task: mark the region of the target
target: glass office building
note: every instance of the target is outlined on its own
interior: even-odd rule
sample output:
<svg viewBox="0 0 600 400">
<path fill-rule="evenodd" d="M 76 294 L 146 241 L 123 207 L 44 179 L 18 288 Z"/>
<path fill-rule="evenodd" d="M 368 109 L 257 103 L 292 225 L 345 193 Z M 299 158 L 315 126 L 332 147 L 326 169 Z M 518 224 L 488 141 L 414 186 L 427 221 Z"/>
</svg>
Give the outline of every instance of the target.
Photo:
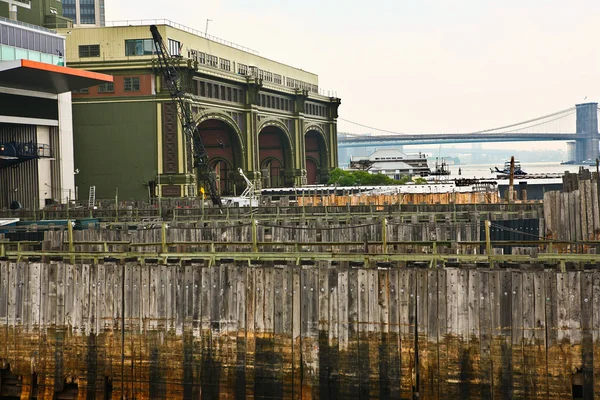
<svg viewBox="0 0 600 400">
<path fill-rule="evenodd" d="M 23 59 L 42 62 L 55 65 L 64 65 L 65 39 L 53 31 L 38 26 L 10 20 L 0 17 L 0 62 Z"/>
<path fill-rule="evenodd" d="M 104 0 L 63 0 L 63 16 L 71 19 L 76 26 L 105 26 Z"/>
</svg>

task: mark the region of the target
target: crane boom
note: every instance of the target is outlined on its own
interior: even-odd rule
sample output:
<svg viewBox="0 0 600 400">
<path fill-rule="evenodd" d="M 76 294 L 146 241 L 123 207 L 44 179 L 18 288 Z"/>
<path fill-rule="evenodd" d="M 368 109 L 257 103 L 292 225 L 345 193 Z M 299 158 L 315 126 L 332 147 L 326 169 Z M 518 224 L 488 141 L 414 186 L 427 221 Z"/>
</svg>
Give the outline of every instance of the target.
<svg viewBox="0 0 600 400">
<path fill-rule="evenodd" d="M 186 103 L 184 97 L 186 93 L 181 83 L 178 67 L 178 60 L 174 60 L 170 54 L 156 26 L 152 25 L 150 28 L 158 60 L 158 67 L 163 77 L 163 81 L 169 92 L 172 99 L 177 103 L 178 116 L 182 125 L 183 130 L 186 143 L 186 149 L 191 149 L 193 153 L 194 166 L 198 168 L 199 174 L 206 182 L 210 198 L 213 204 L 222 207 L 221 199 L 217 190 L 216 179 L 209 166 L 209 158 L 201 138 L 197 133 L 195 124 L 190 109 Z"/>
</svg>

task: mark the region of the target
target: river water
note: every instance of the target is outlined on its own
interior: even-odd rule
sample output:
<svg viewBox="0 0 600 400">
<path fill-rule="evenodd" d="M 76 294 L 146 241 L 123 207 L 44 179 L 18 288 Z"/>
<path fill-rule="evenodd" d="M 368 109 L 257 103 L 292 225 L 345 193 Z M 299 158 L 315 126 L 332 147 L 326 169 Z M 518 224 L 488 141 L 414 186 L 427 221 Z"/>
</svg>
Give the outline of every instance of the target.
<svg viewBox="0 0 600 400">
<path fill-rule="evenodd" d="M 459 168 L 461 173 L 460 177 L 467 178 L 493 178 L 495 179 L 498 174 L 497 172 L 491 172 L 490 169 L 496 167 L 503 169 L 503 164 L 474 164 L 470 165 L 466 164 L 464 165 L 450 165 L 449 167 L 451 174 L 449 178 L 451 179 L 455 179 L 459 177 Z M 595 166 L 561 165 L 559 161 L 554 163 L 546 162 L 534 162 L 530 163 L 521 163 L 522 169 L 529 174 L 556 174 L 563 173 L 566 171 L 574 173 L 579 171 L 579 168 L 591 169 L 593 171 L 597 170 Z M 435 162 L 430 163 L 430 168 L 435 169 Z"/>
</svg>

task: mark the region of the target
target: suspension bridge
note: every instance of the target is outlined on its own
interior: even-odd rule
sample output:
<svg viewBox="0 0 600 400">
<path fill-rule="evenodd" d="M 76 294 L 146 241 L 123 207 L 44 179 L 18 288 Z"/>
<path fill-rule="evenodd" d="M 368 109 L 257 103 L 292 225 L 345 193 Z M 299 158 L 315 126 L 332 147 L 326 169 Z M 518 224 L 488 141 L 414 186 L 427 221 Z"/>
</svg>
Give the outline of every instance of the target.
<svg viewBox="0 0 600 400">
<path fill-rule="evenodd" d="M 586 103 L 576 105 L 570 108 L 529 120 L 496 128 L 482 130 L 477 132 L 465 133 L 398 133 L 369 127 L 341 119 L 340 120 L 349 124 L 371 129 L 379 134 L 357 134 L 345 132 L 338 127 L 338 148 L 364 147 L 375 146 L 380 147 L 406 145 L 444 144 L 465 143 L 547 141 L 569 141 L 575 143 L 574 162 L 582 162 L 588 160 L 594 160 L 599 157 L 598 110 L 598 103 Z"/>
</svg>

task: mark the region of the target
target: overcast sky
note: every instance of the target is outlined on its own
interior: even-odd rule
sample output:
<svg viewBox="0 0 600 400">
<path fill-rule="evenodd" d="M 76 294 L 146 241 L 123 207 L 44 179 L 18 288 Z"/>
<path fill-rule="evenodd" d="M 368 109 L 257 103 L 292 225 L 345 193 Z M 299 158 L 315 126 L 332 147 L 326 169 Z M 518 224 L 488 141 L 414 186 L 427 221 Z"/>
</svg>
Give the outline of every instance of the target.
<svg viewBox="0 0 600 400">
<path fill-rule="evenodd" d="M 320 87 L 337 92 L 342 101 L 340 117 L 361 123 L 397 132 L 446 132 L 471 131 L 505 125 L 562 110 L 580 102 L 600 100 L 600 22 L 600 0 L 557 1 L 551 0 L 506 0 L 494 2 L 481 0 L 446 1 L 442 0 L 307 0 L 301 1 L 279 0 L 171 0 L 106 0 L 106 20 L 165 18 L 204 31 L 207 18 L 212 20 L 208 27 L 208 33 L 257 50 L 261 55 L 319 74 Z"/>
</svg>

